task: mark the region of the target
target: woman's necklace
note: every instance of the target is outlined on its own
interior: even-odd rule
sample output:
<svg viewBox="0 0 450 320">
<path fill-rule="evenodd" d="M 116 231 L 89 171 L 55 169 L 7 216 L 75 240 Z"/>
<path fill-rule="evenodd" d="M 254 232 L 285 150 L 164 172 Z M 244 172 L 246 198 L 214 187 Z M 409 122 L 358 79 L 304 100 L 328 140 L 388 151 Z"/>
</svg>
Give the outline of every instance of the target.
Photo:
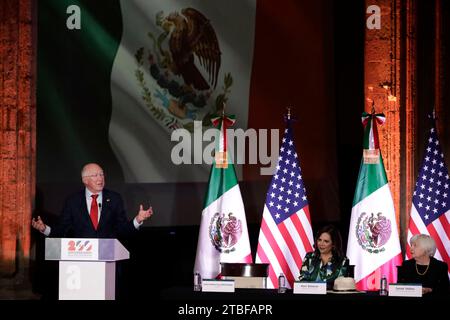
<svg viewBox="0 0 450 320">
<path fill-rule="evenodd" d="M 421 276 L 425 275 L 427 272 L 429 268 L 430 263 L 428 264 L 424 272 L 422 273 L 420 273 L 417 266 L 417 261 L 415 264 L 417 274 Z"/>
</svg>

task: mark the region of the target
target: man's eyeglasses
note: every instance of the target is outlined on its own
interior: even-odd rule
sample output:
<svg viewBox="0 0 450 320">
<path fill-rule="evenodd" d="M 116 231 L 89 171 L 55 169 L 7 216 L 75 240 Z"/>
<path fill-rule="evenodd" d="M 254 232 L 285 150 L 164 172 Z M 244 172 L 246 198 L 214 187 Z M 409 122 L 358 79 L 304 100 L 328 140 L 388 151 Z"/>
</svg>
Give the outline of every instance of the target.
<svg viewBox="0 0 450 320">
<path fill-rule="evenodd" d="M 104 173 L 95 173 L 97 174 L 85 175 L 83 177 L 93 178 L 102 177 L 102 178 L 104 177 Z"/>
</svg>

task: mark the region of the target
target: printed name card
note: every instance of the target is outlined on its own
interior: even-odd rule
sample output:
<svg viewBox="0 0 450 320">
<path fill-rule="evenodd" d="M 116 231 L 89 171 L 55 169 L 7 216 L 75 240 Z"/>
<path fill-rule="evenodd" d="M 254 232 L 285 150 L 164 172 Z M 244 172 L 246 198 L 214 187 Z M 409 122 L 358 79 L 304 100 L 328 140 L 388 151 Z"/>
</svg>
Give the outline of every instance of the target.
<svg viewBox="0 0 450 320">
<path fill-rule="evenodd" d="M 207 279 L 203 279 L 202 282 L 202 291 L 205 292 L 235 292 L 235 281 L 233 280 L 223 280 Z"/>
<path fill-rule="evenodd" d="M 399 283 L 395 284 L 389 284 L 389 296 L 404 297 L 422 297 L 422 285 L 420 284 L 406 284 Z"/>
<path fill-rule="evenodd" d="M 327 287 L 326 286 L 326 282 L 304 282 L 296 281 L 295 283 L 294 281 L 294 286 L 293 293 L 296 294 L 326 294 Z"/>
</svg>

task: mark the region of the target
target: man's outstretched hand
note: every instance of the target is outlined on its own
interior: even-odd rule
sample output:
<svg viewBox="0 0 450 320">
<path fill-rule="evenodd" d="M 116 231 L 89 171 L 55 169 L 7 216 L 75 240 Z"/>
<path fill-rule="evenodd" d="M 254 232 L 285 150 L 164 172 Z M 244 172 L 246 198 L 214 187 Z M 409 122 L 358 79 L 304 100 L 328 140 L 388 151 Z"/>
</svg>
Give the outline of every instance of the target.
<svg viewBox="0 0 450 320">
<path fill-rule="evenodd" d="M 153 212 L 152 207 L 148 207 L 150 208 L 146 210 L 143 209 L 143 205 L 141 203 L 140 208 L 138 215 L 136 216 L 136 220 L 139 224 L 146 220 L 153 215 Z"/>
<path fill-rule="evenodd" d="M 47 228 L 46 227 L 45 223 L 41 220 L 40 216 L 38 216 L 37 219 L 33 218 L 31 223 L 33 228 L 41 232 L 45 232 L 43 231 Z"/>
</svg>

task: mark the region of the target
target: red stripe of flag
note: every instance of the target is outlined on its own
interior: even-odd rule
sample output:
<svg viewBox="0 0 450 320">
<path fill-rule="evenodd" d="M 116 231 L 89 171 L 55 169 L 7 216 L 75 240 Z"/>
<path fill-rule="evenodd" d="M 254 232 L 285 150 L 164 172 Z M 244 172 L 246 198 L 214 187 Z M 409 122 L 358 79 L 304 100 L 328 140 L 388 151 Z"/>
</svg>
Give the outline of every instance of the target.
<svg viewBox="0 0 450 320">
<path fill-rule="evenodd" d="M 441 221 L 442 227 L 448 239 L 450 239 L 450 225 L 447 219 L 446 214 L 442 214 L 439 218 L 440 223 Z"/>
<path fill-rule="evenodd" d="M 253 263 L 252 257 L 251 253 L 249 254 L 244 258 L 244 262 L 247 263 Z"/>
<path fill-rule="evenodd" d="M 312 245 L 310 243 L 309 239 L 306 234 L 304 227 L 299 218 L 298 214 L 291 216 L 291 220 L 293 223 L 300 236 L 302 242 L 305 249 L 305 252 L 308 252 L 313 251 Z M 305 215 L 309 216 L 309 211 L 307 215 L 305 211 Z M 303 209 L 308 208 L 308 206 L 307 206 Z"/>
<path fill-rule="evenodd" d="M 276 288 L 278 284 L 278 279 L 272 266 L 272 264 L 270 264 L 269 267 L 269 278 L 271 279 L 272 283 L 274 286 Z M 270 261 L 266 255 L 261 245 L 259 243 L 258 246 L 257 252 L 260 257 L 261 262 L 270 263 Z"/>
<path fill-rule="evenodd" d="M 277 242 L 273 236 L 265 220 L 263 219 L 262 223 L 261 228 L 278 261 L 282 270 L 289 282 L 289 283 L 293 283 L 294 276 L 293 276 L 285 258 L 280 249 Z"/>
<path fill-rule="evenodd" d="M 304 207 L 303 210 L 305 214 L 305 216 L 306 216 L 309 223 L 309 225 L 311 225 L 311 221 L 309 209 L 309 205 L 308 205 Z"/>
<path fill-rule="evenodd" d="M 409 230 L 411 231 L 412 235 L 420 234 L 420 232 L 417 227 L 415 223 L 414 219 L 410 219 L 409 226 Z M 410 245 L 408 241 L 406 248 L 407 257 L 410 258 L 411 258 Z"/>
<path fill-rule="evenodd" d="M 432 223 L 427 226 L 427 229 L 430 234 L 430 235 L 435 241 L 437 248 L 439 251 L 444 262 L 445 261 L 449 261 L 449 257 L 445 249 L 445 245 L 443 243 L 441 238 L 435 228 L 433 224 L 434 223 Z M 450 268 L 450 265 L 447 266 Z"/>
<path fill-rule="evenodd" d="M 223 144 L 224 142 L 223 151 L 226 152 L 227 150 L 227 139 L 226 128 L 226 124 L 224 120 L 223 120 L 222 124 L 223 134 Z M 229 159 L 225 159 L 226 162 Z"/>
<path fill-rule="evenodd" d="M 415 223 L 415 220 L 414 219 L 410 219 L 409 228 L 413 235 L 418 234 L 420 234 L 421 233 Z"/>
<path fill-rule="evenodd" d="M 284 240 L 285 240 L 287 247 L 293 257 L 298 269 L 300 269 L 302 265 L 302 259 L 299 253 L 297 249 L 296 251 L 296 247 L 295 243 L 286 227 L 285 222 L 284 222 L 280 224 L 279 223 L 278 227 Z"/>
</svg>

